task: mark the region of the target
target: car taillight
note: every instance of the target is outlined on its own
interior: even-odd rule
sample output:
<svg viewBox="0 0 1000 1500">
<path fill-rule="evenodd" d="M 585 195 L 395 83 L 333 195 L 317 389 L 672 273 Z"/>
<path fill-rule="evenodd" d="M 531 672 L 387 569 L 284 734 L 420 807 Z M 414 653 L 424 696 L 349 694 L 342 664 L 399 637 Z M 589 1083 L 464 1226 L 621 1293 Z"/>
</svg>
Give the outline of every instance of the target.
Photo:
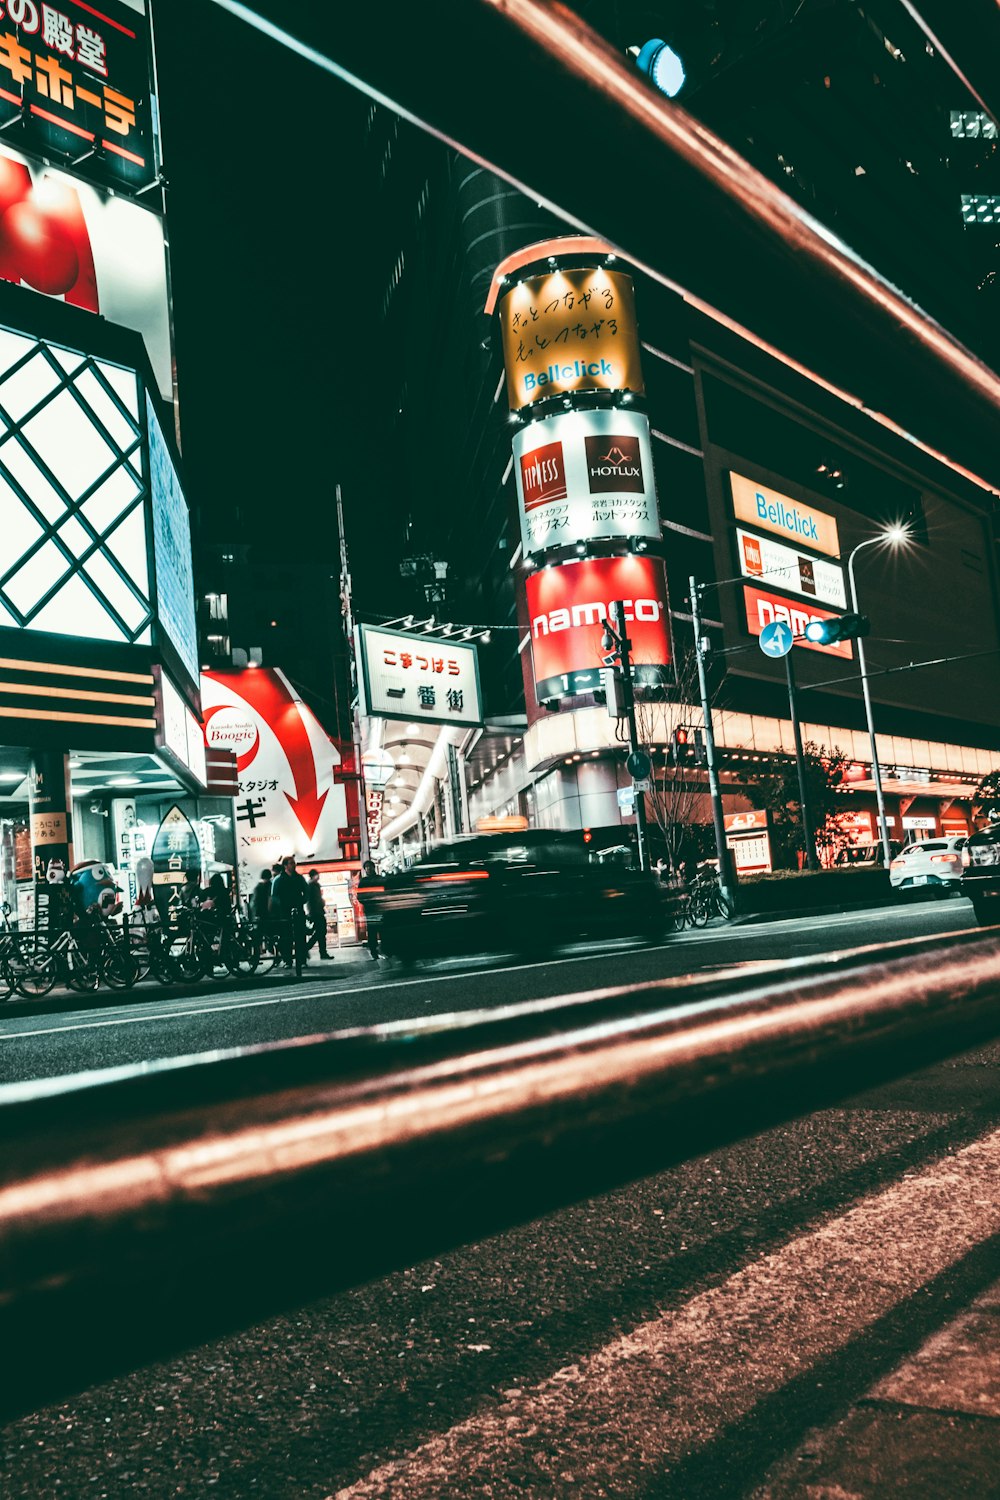
<svg viewBox="0 0 1000 1500">
<path fill-rule="evenodd" d="M 935 854 L 930 856 L 930 862 L 935 863 L 952 863 L 958 860 L 957 854 Z"/>
<path fill-rule="evenodd" d="M 964 867 L 968 868 L 971 863 L 971 856 L 967 846 L 961 850 L 961 862 Z"/>
<path fill-rule="evenodd" d="M 890 866 L 890 870 L 896 870 L 903 867 L 904 863 L 902 859 L 897 858 L 891 861 Z"/>
<path fill-rule="evenodd" d="M 489 872 L 482 870 L 458 871 L 457 872 L 437 873 L 427 876 L 417 877 L 418 883 L 441 882 L 445 883 L 464 882 L 470 880 L 481 880 L 489 878 Z"/>
</svg>

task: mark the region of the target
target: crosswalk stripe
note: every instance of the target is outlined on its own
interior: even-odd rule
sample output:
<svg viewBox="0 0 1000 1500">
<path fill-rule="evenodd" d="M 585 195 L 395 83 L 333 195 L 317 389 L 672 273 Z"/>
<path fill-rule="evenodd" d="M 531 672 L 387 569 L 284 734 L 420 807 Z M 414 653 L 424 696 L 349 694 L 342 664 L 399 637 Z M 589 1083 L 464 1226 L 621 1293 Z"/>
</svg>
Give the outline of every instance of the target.
<svg viewBox="0 0 1000 1500">
<path fill-rule="evenodd" d="M 726 1280 L 524 1391 L 518 1391 L 336 1493 L 336 1500 L 430 1500 L 460 1492 L 507 1496 L 648 1492 L 648 1485 L 817 1362 L 844 1348 L 920 1286 L 932 1280 L 1000 1229 L 1000 1135 L 999 1130 L 897 1183 L 756 1261 Z"/>
</svg>

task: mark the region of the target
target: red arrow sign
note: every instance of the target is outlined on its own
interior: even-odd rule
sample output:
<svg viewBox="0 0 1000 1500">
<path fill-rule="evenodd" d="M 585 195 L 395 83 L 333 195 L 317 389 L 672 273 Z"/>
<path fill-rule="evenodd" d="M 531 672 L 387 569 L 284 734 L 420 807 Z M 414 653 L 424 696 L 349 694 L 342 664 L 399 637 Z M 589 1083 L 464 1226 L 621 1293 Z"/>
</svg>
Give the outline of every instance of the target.
<svg viewBox="0 0 1000 1500">
<path fill-rule="evenodd" d="M 267 669 L 246 670 L 228 681 L 274 732 L 286 756 L 295 785 L 296 797 L 284 793 L 307 840 L 313 840 L 329 791 L 319 794 L 314 755 L 307 727 L 300 710 L 299 704 L 284 681 L 277 673 Z"/>
</svg>

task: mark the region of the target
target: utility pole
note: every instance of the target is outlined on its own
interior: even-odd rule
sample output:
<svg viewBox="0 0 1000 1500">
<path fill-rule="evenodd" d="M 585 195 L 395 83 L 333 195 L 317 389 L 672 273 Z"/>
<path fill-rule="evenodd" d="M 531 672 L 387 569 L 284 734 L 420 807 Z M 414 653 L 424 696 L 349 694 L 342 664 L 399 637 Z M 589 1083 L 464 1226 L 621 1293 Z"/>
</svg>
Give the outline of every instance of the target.
<svg viewBox="0 0 1000 1500">
<path fill-rule="evenodd" d="M 616 677 L 622 688 L 621 703 L 627 723 L 630 749 L 627 765 L 633 780 L 645 780 L 651 769 L 649 757 L 639 744 L 635 713 L 632 667 L 630 653 L 632 644 L 626 633 L 625 607 L 623 601 L 615 601 L 611 608 L 614 624 L 605 619 L 602 623 L 605 631 L 602 641 L 606 664 L 617 663 Z M 640 871 L 647 871 L 649 867 L 645 798 L 645 791 L 637 791 L 634 803 L 636 820 L 637 848 Z"/>
<path fill-rule="evenodd" d="M 736 883 L 732 875 L 730 853 L 726 842 L 720 785 L 718 777 L 711 706 L 708 688 L 700 613 L 700 585 L 693 574 L 689 579 L 689 586 L 695 649 L 704 726 L 705 750 L 721 889 L 732 911 L 736 910 Z"/>
<path fill-rule="evenodd" d="M 793 731 L 799 787 L 802 829 L 808 870 L 814 871 L 819 868 L 815 844 L 815 838 L 807 795 L 804 753 L 801 730 L 797 709 L 795 676 L 792 661 L 793 652 L 789 650 L 784 657 L 786 673 L 790 717 Z"/>
</svg>

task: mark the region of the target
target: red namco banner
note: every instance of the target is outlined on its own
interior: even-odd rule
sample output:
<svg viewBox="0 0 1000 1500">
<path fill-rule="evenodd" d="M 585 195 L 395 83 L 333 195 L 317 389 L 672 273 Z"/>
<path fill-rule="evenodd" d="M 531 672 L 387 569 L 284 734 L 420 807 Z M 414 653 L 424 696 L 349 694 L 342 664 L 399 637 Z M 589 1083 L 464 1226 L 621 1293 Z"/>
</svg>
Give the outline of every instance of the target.
<svg viewBox="0 0 1000 1500">
<path fill-rule="evenodd" d="M 671 659 L 669 623 L 664 562 L 637 554 L 620 557 L 596 558 L 544 569 L 528 575 L 526 584 L 536 696 L 540 702 L 600 688 L 602 620 L 611 617 L 612 605 L 619 600 L 624 603 L 636 682 L 663 682 Z"/>
<path fill-rule="evenodd" d="M 810 621 L 835 619 L 838 614 L 784 598 L 746 585 L 744 591 L 747 625 L 751 634 L 759 637 L 764 627 L 776 621 L 783 621 L 788 624 L 796 637 L 802 637 L 805 627 Z M 824 646 L 799 638 L 795 644 L 826 654 L 834 654 L 853 660 L 853 648 L 849 639 Z"/>
</svg>

